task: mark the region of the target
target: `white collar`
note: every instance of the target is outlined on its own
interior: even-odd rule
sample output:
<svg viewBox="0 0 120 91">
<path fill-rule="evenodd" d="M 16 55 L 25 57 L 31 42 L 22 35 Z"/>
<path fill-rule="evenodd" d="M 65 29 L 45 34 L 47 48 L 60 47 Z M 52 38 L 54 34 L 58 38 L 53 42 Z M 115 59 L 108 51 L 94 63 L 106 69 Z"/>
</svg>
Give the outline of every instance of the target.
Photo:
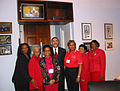
<svg viewBox="0 0 120 91">
<path fill-rule="evenodd" d="M 58 47 L 56 48 L 53 47 L 53 51 L 55 55 L 55 48 L 58 55 Z"/>
</svg>

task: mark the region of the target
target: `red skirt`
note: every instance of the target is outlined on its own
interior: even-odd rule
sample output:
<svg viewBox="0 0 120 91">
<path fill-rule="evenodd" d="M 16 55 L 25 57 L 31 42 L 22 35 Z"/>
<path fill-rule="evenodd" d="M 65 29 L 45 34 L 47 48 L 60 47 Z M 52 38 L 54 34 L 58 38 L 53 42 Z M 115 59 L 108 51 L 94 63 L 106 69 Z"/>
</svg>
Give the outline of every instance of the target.
<svg viewBox="0 0 120 91">
<path fill-rule="evenodd" d="M 105 81 L 105 74 L 102 80 L 98 79 L 100 78 L 100 72 L 90 72 L 91 81 Z"/>
<path fill-rule="evenodd" d="M 45 91 L 58 91 L 58 82 L 57 84 L 49 85 L 44 85 Z"/>
</svg>

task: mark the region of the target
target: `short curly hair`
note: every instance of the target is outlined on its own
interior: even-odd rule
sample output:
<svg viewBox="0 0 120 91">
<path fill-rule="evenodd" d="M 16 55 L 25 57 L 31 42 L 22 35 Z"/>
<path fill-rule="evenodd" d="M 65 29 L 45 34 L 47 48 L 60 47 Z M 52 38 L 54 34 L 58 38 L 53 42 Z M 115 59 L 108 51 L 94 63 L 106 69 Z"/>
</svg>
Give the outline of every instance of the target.
<svg viewBox="0 0 120 91">
<path fill-rule="evenodd" d="M 83 47 L 86 53 L 88 51 L 87 47 L 83 44 L 82 44 L 80 45 L 79 46 L 79 50 L 81 46 L 82 47 Z"/>
<path fill-rule="evenodd" d="M 69 40 L 67 44 L 68 48 L 71 42 L 72 43 L 73 42 L 76 47 L 76 44 L 74 40 Z"/>
<path fill-rule="evenodd" d="M 100 45 L 99 42 L 96 40 L 92 40 L 90 44 L 91 49 L 92 47 L 92 43 L 95 43 L 99 49 Z"/>
<path fill-rule="evenodd" d="M 43 51 L 45 51 L 45 48 L 48 48 L 46 47 L 50 48 L 50 52 L 51 50 L 51 49 L 50 45 L 45 45 L 43 47 Z"/>
</svg>

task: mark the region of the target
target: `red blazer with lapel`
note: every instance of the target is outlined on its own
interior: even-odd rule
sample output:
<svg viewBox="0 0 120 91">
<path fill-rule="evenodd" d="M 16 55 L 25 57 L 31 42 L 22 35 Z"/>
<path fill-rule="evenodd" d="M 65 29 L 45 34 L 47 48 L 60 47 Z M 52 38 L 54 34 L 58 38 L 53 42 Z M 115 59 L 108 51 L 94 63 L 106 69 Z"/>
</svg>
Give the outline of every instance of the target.
<svg viewBox="0 0 120 91">
<path fill-rule="evenodd" d="M 106 59 L 105 52 L 101 49 L 97 48 L 95 52 L 93 53 L 92 54 L 93 50 L 89 51 L 88 56 L 89 54 L 90 68 L 90 72 L 100 72 L 100 76 L 104 77 L 105 75 L 105 71 Z"/>
</svg>

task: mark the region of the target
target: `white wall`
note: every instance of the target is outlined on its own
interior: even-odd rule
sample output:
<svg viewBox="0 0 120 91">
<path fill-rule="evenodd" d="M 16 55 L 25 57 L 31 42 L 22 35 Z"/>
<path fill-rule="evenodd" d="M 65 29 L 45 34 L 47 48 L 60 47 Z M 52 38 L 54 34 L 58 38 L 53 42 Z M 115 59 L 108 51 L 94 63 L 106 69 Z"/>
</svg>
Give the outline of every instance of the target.
<svg viewBox="0 0 120 91">
<path fill-rule="evenodd" d="M 70 24 L 67 24 L 61 27 L 61 30 L 64 31 L 64 38 L 65 48 L 68 52 L 68 48 L 67 43 L 71 38 L 72 37 L 70 33 L 71 33 L 70 30 L 73 31 L 69 28 L 71 28 L 70 25 L 72 24 L 68 23 Z"/>
<path fill-rule="evenodd" d="M 16 51 L 18 44 L 18 35 L 19 37 L 18 31 L 20 30 L 18 30 L 17 15 L 17 0 L 0 0 L 0 22 L 12 22 L 12 35 L 11 33 L 12 41 L 12 55 L 0 56 L 0 91 L 14 91 L 13 85 L 11 81 L 14 69 L 16 59 L 17 49 Z"/>
<path fill-rule="evenodd" d="M 105 49 L 105 46 L 104 41 L 105 43 L 104 34 L 104 23 L 113 23 L 113 27 L 114 35 L 113 33 L 114 50 L 110 51 L 104 51 L 106 52 L 107 60 L 106 78 L 108 79 L 112 79 L 118 75 L 120 75 L 120 65 L 119 67 L 120 61 L 119 62 L 120 57 L 119 56 L 120 52 L 120 48 L 119 47 L 120 43 L 119 39 L 120 40 L 119 36 L 120 34 L 119 30 L 120 28 L 120 17 L 119 19 L 120 13 L 120 1 L 118 0 L 56 0 L 57 1 L 62 1 L 71 2 L 73 1 L 74 5 L 74 26 L 74 38 L 77 44 L 78 45 L 84 41 L 82 41 L 81 28 L 81 23 L 92 23 L 92 30 L 93 34 L 92 35 L 92 39 L 96 39 L 100 42 L 101 46 L 100 48 Z M 12 22 L 12 27 L 13 33 L 11 34 L 12 36 L 12 55 L 2 56 L 0 56 L 0 90 L 3 91 L 14 91 L 14 88 L 12 83 L 11 80 L 13 73 L 15 65 L 16 59 L 17 49 L 18 45 L 19 27 L 17 21 L 17 0 L 0 0 L 0 22 Z M 55 0 L 51 0 L 51 1 L 55 1 Z"/>
<path fill-rule="evenodd" d="M 106 78 L 107 80 L 111 80 L 112 79 L 118 75 L 120 75 L 120 65 L 119 67 L 120 61 L 120 56 L 119 58 L 120 52 L 120 47 L 119 49 L 120 41 L 120 36 L 119 38 L 120 33 L 119 28 L 120 30 L 120 4 L 120 0 L 75 0 L 74 3 L 74 21 L 75 19 L 74 26 L 74 38 L 77 43 L 77 46 L 83 42 L 85 42 L 86 41 L 82 41 L 82 36 L 81 31 L 82 31 L 81 27 L 81 23 L 92 23 L 92 39 L 95 39 L 99 41 L 100 43 L 100 49 L 101 47 L 104 51 L 105 50 L 105 46 L 104 29 L 104 23 L 112 23 L 113 25 L 113 35 L 114 49 L 110 51 L 105 51 L 106 55 L 107 62 L 106 63 Z"/>
</svg>

